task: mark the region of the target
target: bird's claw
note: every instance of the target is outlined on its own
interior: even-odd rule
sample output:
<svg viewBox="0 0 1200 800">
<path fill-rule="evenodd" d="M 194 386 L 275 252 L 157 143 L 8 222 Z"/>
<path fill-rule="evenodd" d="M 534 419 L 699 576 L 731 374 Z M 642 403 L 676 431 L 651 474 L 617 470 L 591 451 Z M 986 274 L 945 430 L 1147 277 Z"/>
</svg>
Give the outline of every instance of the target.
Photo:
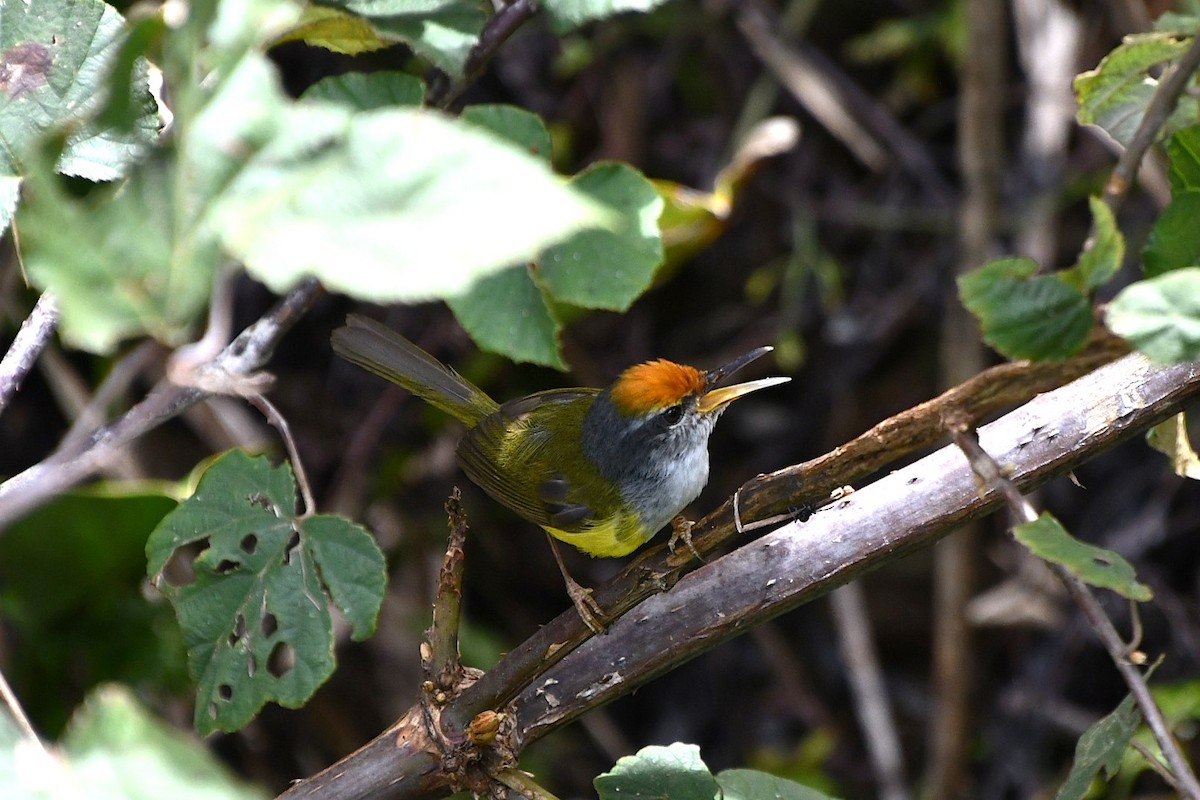
<svg viewBox="0 0 1200 800">
<path fill-rule="evenodd" d="M 680 514 L 671 520 L 672 534 L 668 542 L 669 553 L 673 556 L 681 541 L 698 561 L 705 562 L 703 558 L 696 549 L 691 538 L 691 531 L 696 523 L 687 519 Z"/>
<path fill-rule="evenodd" d="M 603 622 L 604 613 L 598 602 L 594 599 L 592 590 L 581 585 L 573 580 L 568 580 L 566 586 L 567 592 L 582 620 L 593 633 L 600 634 L 606 633 L 606 628 Z"/>
</svg>

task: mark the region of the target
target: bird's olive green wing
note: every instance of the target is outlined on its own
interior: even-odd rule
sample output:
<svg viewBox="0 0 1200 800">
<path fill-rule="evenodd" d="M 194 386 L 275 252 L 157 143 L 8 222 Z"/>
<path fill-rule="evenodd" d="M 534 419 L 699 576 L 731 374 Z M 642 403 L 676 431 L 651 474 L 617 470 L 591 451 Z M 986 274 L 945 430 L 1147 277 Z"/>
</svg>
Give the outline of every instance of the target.
<svg viewBox="0 0 1200 800">
<path fill-rule="evenodd" d="M 608 485 L 582 453 L 580 442 L 583 419 L 598 389 L 563 389 L 543 392 L 503 404 L 499 410 L 468 431 L 458 445 L 458 459 L 466 474 L 496 500 L 521 516 L 541 526 L 568 533 L 583 530 L 619 509 L 620 495 L 615 486 Z"/>
</svg>

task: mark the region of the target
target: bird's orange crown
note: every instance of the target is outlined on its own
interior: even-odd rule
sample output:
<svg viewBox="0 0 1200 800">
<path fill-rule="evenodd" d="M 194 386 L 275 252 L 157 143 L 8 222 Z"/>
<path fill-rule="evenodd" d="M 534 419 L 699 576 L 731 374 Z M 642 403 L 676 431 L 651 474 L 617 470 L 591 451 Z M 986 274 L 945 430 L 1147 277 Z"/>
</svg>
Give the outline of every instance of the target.
<svg viewBox="0 0 1200 800">
<path fill-rule="evenodd" d="M 617 378 L 611 390 L 612 399 L 619 409 L 627 413 L 643 413 L 673 405 L 689 394 L 700 393 L 708 387 L 703 373 L 692 367 L 660 359 L 629 367 Z"/>
</svg>

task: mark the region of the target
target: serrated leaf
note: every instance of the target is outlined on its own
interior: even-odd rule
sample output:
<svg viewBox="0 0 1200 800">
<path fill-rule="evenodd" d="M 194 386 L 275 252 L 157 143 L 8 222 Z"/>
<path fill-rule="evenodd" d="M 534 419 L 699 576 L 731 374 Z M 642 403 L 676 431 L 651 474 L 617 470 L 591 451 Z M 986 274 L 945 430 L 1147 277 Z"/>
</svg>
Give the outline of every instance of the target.
<svg viewBox="0 0 1200 800">
<path fill-rule="evenodd" d="M 610 224 L 611 214 L 580 192 L 569 188 L 541 162 L 470 125 L 429 110 L 395 109 L 349 114 L 324 104 L 301 104 L 289 110 L 279 135 L 253 156 L 222 198 L 215 217 L 227 248 L 244 261 L 249 272 L 281 294 L 310 274 L 318 277 L 331 289 L 374 302 L 422 300 L 462 293 L 476 278 L 513 263 L 531 260 L 540 248 L 587 226 Z"/>
<path fill-rule="evenodd" d="M 1159 216 L 1151 229 L 1143 255 L 1145 274 L 1149 277 L 1156 277 L 1180 268 L 1200 265 L 1200 225 L 1196 224 L 1200 216 L 1200 191 L 1183 191 L 1175 194 L 1167 207 Z"/>
<path fill-rule="evenodd" d="M 1169 175 L 1173 192 L 1188 191 L 1200 191 L 1200 126 L 1193 126 L 1177 132 L 1168 142 L 1167 150 L 1170 166 Z"/>
<path fill-rule="evenodd" d="M 716 779 L 722 791 L 722 800 L 834 800 L 831 796 L 805 785 L 756 770 L 746 769 L 727 769 L 717 774 Z"/>
<path fill-rule="evenodd" d="M 552 146 L 550 134 L 541 118 L 537 115 L 516 106 L 501 104 L 479 104 L 470 106 L 463 110 L 460 116 L 462 120 L 489 131 L 533 156 L 540 158 L 549 164 L 552 156 Z"/>
<path fill-rule="evenodd" d="M 307 89 L 301 96 L 301 100 L 318 100 L 335 103 L 355 111 L 365 111 L 398 107 L 419 107 L 423 103 L 425 91 L 424 83 L 413 75 L 395 71 L 381 71 L 369 73 L 354 72 L 322 79 Z"/>
<path fill-rule="evenodd" d="M 265 460 L 231 450 L 213 463 L 201 479 L 195 493 L 162 521 L 147 541 L 148 572 L 175 607 L 188 649 L 189 668 L 199 687 L 194 722 L 199 733 L 243 727 L 267 701 L 294 708 L 304 703 L 332 672 L 334 663 L 330 597 L 351 623 L 355 639 L 371 633 L 383 594 L 384 559 L 368 532 L 345 519 L 331 515 L 295 516 L 295 485 L 288 465 L 273 467 Z M 195 579 L 175 585 L 162 572 L 173 555 L 190 545 L 202 548 L 190 563 Z"/>
<path fill-rule="evenodd" d="M 64 3 L 51 0 L 31 0 L 24 2 L 0 4 L 0 76 L 0 152 L 0 176 L 25 175 L 31 148 L 47 133 L 62 128 L 70 128 L 57 167 L 62 173 L 98 181 L 115 180 L 143 155 L 156 136 L 157 122 L 145 78 L 147 73 L 144 60 L 134 68 L 139 79 L 127 104 L 131 116 L 121 120 L 125 128 L 98 126 L 93 119 L 108 103 L 110 74 L 121 54 L 121 46 L 127 27 L 119 12 L 98 0 Z"/>
<path fill-rule="evenodd" d="M 611 770 L 598 776 L 592 781 L 600 800 L 703 800 L 712 800 L 719 796 L 720 787 L 700 757 L 698 745 L 676 743 L 666 747 L 654 746 L 644 748 L 635 755 L 622 757 Z"/>
<path fill-rule="evenodd" d="M 1036 556 L 1064 567 L 1079 579 L 1091 585 L 1112 590 L 1132 600 L 1147 601 L 1153 597 L 1150 589 L 1137 581 L 1133 566 L 1116 552 L 1082 542 L 1074 537 L 1049 512 L 1042 512 L 1036 520 L 1015 526 L 1013 530 L 1015 538 Z"/>
<path fill-rule="evenodd" d="M 1074 88 L 1079 107 L 1077 116 L 1081 124 L 1094 124 L 1102 128 L 1122 144 L 1127 146 L 1144 116 L 1145 110 L 1158 85 L 1158 76 L 1151 73 L 1158 67 L 1175 61 L 1189 46 L 1190 40 L 1170 33 L 1156 32 L 1130 35 L 1101 61 L 1097 68 L 1080 74 L 1074 81 Z M 1164 129 L 1164 135 L 1197 122 L 1196 103 L 1184 103 L 1177 106 Z"/>
<path fill-rule="evenodd" d="M 1076 746 L 1074 762 L 1070 774 L 1056 795 L 1056 800 L 1082 800 L 1087 794 L 1094 777 L 1103 771 L 1107 778 L 1111 778 L 1120 766 L 1123 755 L 1142 718 L 1131 695 L 1126 697 L 1116 709 L 1093 725 L 1082 735 Z"/>
<path fill-rule="evenodd" d="M 1093 218 L 1093 234 L 1072 272 L 1080 276 L 1081 288 L 1090 292 L 1107 282 L 1119 269 L 1124 259 L 1125 243 L 1123 236 L 1116 224 L 1115 218 L 1110 208 L 1099 197 L 1093 196 L 1089 198 L 1089 205 Z"/>
<path fill-rule="evenodd" d="M 1060 274 L 1036 275 L 1037 263 L 1028 258 L 1011 258 L 994 261 L 958 279 L 959 294 L 963 303 L 980 321 L 984 338 L 989 344 L 1008 357 L 1047 360 L 1066 358 L 1078 351 L 1085 342 L 1093 324 L 1091 307 L 1087 297 Z"/>
<path fill-rule="evenodd" d="M 550 17 L 555 31 L 560 34 L 567 32 L 586 23 L 630 11 L 647 12 L 665 3 L 667 0 L 544 0 L 543 6 Z"/>
<path fill-rule="evenodd" d="M 663 207 L 663 201 L 654 188 L 639 172 L 626 164 L 602 163 L 590 167 L 571 181 L 572 187 L 611 209 L 620 216 L 619 224 L 611 230 L 595 228 L 582 230 L 560 244 L 548 247 L 537 261 L 537 278 L 555 299 L 582 307 L 622 311 L 627 309 L 650 285 L 663 256 L 662 241 L 657 222 Z"/>
<path fill-rule="evenodd" d="M 515 361 L 533 363 L 566 370 L 558 345 L 558 335 L 561 325 L 533 280 L 526 265 L 515 265 L 481 278 L 464 294 L 449 298 L 447 302 L 462 326 L 481 348 L 503 355 Z"/>
<path fill-rule="evenodd" d="M 1107 305 L 1106 324 L 1110 330 L 1128 341 L 1147 356 L 1161 363 L 1170 363 L 1200 359 L 1200 267 L 1187 267 L 1129 285 Z"/>
<path fill-rule="evenodd" d="M 1147 443 L 1154 449 L 1167 455 L 1171 460 L 1173 472 L 1183 477 L 1200 480 L 1200 458 L 1192 446 L 1188 432 L 1185 413 L 1182 412 L 1151 428 L 1146 435 Z"/>
</svg>

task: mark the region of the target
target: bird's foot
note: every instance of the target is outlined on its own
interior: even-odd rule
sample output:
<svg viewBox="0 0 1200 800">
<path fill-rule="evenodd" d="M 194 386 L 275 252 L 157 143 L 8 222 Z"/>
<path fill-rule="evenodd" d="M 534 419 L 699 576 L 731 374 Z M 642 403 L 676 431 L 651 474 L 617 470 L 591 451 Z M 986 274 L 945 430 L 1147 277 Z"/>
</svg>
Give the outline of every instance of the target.
<svg viewBox="0 0 1200 800">
<path fill-rule="evenodd" d="M 594 598 L 592 589 L 584 587 L 569 577 L 566 582 L 566 589 L 580 617 L 592 632 L 598 634 L 606 634 L 606 628 L 603 621 L 604 614 L 603 610 Z"/>
<path fill-rule="evenodd" d="M 704 562 L 705 560 L 696 549 L 691 538 L 691 531 L 696 522 L 689 520 L 682 515 L 678 515 L 671 520 L 672 533 L 668 543 L 669 552 L 674 555 L 681 541 L 698 561 Z"/>
</svg>

